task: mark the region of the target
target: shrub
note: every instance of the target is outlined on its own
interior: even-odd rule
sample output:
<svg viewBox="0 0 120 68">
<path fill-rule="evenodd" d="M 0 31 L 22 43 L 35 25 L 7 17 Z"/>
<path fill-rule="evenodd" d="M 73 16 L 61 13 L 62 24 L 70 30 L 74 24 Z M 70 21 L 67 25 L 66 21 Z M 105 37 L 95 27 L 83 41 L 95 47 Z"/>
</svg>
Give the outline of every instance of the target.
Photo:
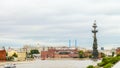
<svg viewBox="0 0 120 68">
<path fill-rule="evenodd" d="M 98 66 L 102 67 L 107 65 L 108 64 L 109 66 L 110 63 L 113 64 L 117 63 L 120 59 L 120 57 L 105 57 L 103 58 L 101 63 L 98 63 Z"/>
<path fill-rule="evenodd" d="M 120 54 L 117 54 L 117 56 L 120 56 Z"/>
<path fill-rule="evenodd" d="M 103 62 L 99 62 L 101 63 L 96 64 L 101 67 L 105 65 L 105 63 Z"/>
<path fill-rule="evenodd" d="M 105 57 L 101 60 L 103 61 L 97 64 L 99 67 L 107 68 L 110 68 L 116 63 L 120 60 L 120 56 L 115 56 L 117 57 Z M 95 66 L 94 68 L 96 68 Z"/>
<path fill-rule="evenodd" d="M 102 68 L 110 68 L 114 65 L 111 63 L 109 63 L 107 64 Z"/>
<path fill-rule="evenodd" d="M 10 56 L 5 58 L 7 59 L 5 60 L 9 61 L 13 61 L 14 59 L 14 57 Z"/>
<path fill-rule="evenodd" d="M 106 64 L 110 62 L 112 62 L 110 61 L 114 58 L 112 57 L 105 57 L 102 59 L 102 63 L 103 62 Z"/>
<path fill-rule="evenodd" d="M 118 62 L 119 60 L 119 58 L 118 57 L 114 57 L 111 59 L 111 63 L 114 64 Z"/>
<path fill-rule="evenodd" d="M 117 60 L 120 60 L 120 56 L 115 56 L 119 59 Z"/>
<path fill-rule="evenodd" d="M 90 65 L 86 68 L 96 68 L 92 65 Z"/>
</svg>

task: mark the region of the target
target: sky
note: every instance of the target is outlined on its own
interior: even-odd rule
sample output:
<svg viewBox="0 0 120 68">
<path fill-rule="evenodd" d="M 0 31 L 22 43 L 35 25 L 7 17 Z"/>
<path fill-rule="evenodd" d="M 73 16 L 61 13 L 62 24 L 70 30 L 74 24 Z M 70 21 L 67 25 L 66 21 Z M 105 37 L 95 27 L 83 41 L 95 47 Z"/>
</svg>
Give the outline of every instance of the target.
<svg viewBox="0 0 120 68">
<path fill-rule="evenodd" d="M 0 46 L 11 47 L 21 47 L 25 45 L 42 46 L 68 46 L 68 41 L 70 40 L 72 41 L 71 45 L 74 45 L 74 41 L 77 40 L 77 46 L 87 48 L 92 48 L 93 40 L 93 35 L 91 31 L 93 29 L 92 26 L 94 22 L 95 19 L 96 21 L 98 31 L 97 35 L 98 45 L 99 48 L 102 47 L 108 48 L 119 47 L 120 43 L 120 7 L 120 1 L 118 0 L 0 0 Z"/>
</svg>

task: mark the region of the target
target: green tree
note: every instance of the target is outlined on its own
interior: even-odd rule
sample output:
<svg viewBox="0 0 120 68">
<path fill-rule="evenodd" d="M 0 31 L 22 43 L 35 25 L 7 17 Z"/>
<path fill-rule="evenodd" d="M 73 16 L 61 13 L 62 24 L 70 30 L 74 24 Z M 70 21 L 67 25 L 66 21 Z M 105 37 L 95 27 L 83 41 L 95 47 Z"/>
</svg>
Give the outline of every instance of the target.
<svg viewBox="0 0 120 68">
<path fill-rule="evenodd" d="M 35 49 L 33 50 L 31 50 L 30 53 L 33 54 L 39 54 L 39 50 Z"/>
<path fill-rule="evenodd" d="M 15 52 L 12 56 L 17 58 L 18 56 Z"/>
<path fill-rule="evenodd" d="M 84 58 L 84 52 L 83 51 L 79 51 L 79 56 L 80 58 Z"/>
<path fill-rule="evenodd" d="M 102 58 L 106 56 L 104 53 L 101 53 L 101 56 Z"/>
<path fill-rule="evenodd" d="M 112 53 L 112 57 L 113 57 L 115 53 L 113 51 Z"/>
</svg>

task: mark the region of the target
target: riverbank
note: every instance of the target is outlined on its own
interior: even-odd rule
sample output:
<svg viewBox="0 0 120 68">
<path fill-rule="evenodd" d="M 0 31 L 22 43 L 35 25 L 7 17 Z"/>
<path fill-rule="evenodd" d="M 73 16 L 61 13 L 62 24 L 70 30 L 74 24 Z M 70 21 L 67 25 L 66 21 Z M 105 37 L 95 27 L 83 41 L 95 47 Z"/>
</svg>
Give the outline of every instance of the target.
<svg viewBox="0 0 120 68">
<path fill-rule="evenodd" d="M 51 67 L 52 68 L 59 68 L 55 66 L 54 65 L 60 66 L 58 67 L 61 68 L 67 68 L 65 67 L 69 68 L 67 67 L 71 68 L 69 67 L 75 68 L 79 68 L 80 67 L 85 68 L 89 65 L 95 65 L 99 62 L 101 62 L 101 60 L 95 61 L 92 60 L 88 58 L 78 59 L 80 58 L 49 58 L 45 60 L 35 59 L 37 60 L 27 61 L 21 61 L 7 62 L 0 62 L 0 67 L 2 68 L 3 66 L 4 65 L 8 63 L 16 64 L 18 68 L 23 68 L 25 66 L 27 68 L 29 68 L 29 66 L 32 68 L 31 64 L 34 64 L 34 66 L 38 65 L 37 66 L 36 68 L 41 68 L 39 67 L 46 68 Z M 65 64 L 65 66 L 61 66 L 64 65 Z M 47 64 L 48 66 L 49 67 L 46 66 Z"/>
<path fill-rule="evenodd" d="M 44 60 L 92 60 L 89 58 L 47 58 Z"/>
<path fill-rule="evenodd" d="M 36 60 L 39 60 L 40 59 L 35 59 L 35 60 L 31 60 L 21 61 L 4 61 L 0 62 L 0 66 L 2 66 L 9 63 L 15 64 L 19 64 L 30 63 Z M 81 58 L 83 59 L 79 58 L 47 58 L 44 60 L 91 60 L 88 58 Z"/>
<path fill-rule="evenodd" d="M 76 59 L 68 58 L 61 58 L 63 59 L 58 58 L 60 59 L 56 58 L 55 59 L 43 60 L 38 59 L 31 61 L 27 61 L 13 62 L 2 62 L 3 65 L 6 63 L 15 63 L 17 67 L 18 68 L 85 68 L 89 65 L 95 65 L 100 62 L 101 62 L 101 60 L 95 61 L 93 61 L 89 59 L 83 59 L 85 60 L 81 59 L 83 60 L 79 59 L 75 58 Z M 0 66 L 0 68 L 4 68 L 2 67 L 4 66 Z"/>
</svg>

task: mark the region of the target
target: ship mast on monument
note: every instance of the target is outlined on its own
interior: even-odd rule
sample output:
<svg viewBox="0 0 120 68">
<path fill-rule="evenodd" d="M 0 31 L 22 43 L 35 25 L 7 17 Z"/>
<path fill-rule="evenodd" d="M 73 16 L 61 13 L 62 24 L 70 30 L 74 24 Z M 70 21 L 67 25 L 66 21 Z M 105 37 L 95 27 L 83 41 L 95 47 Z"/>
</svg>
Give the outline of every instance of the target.
<svg viewBox="0 0 120 68">
<path fill-rule="evenodd" d="M 97 47 L 98 49 L 97 43 L 97 39 L 96 34 L 98 31 L 97 29 L 96 31 L 97 25 L 96 26 L 96 21 L 95 19 L 93 26 L 92 25 L 93 28 L 92 33 L 94 34 L 93 39 L 93 49 L 92 56 L 93 54 L 93 59 L 98 59 L 98 52 Z"/>
</svg>

